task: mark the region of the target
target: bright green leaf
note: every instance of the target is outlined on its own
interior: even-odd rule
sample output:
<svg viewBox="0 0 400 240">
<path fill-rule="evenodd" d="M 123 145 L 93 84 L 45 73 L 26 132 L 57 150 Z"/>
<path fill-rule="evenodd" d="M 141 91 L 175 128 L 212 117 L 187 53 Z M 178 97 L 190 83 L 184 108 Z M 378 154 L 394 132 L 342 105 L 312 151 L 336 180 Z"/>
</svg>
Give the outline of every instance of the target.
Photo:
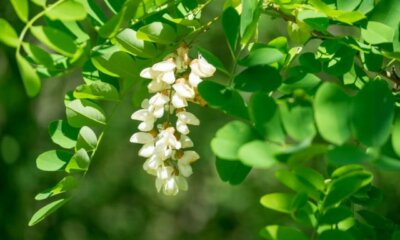
<svg viewBox="0 0 400 240">
<path fill-rule="evenodd" d="M 72 154 L 68 152 L 59 150 L 52 150 L 43 153 L 39 155 L 36 161 L 37 168 L 43 171 L 57 171 L 62 170 L 72 157 Z"/>
<path fill-rule="evenodd" d="M 13 27 L 4 19 L 2 18 L 0 18 L 0 42 L 1 42 L 11 47 L 17 47 L 19 42 L 19 39 L 17 34 Z"/>
<path fill-rule="evenodd" d="M 242 122 L 238 121 L 232 121 L 217 131 L 216 136 L 212 139 L 211 143 L 211 147 L 214 153 L 219 157 L 223 159 L 230 160 L 236 160 L 240 157 L 238 157 L 239 148 L 244 144 L 256 138 L 256 136 L 252 128 L 246 124 Z"/>
<path fill-rule="evenodd" d="M 137 38 L 143 40 L 154 42 L 162 44 L 168 44 L 172 43 L 176 41 L 177 35 L 173 27 L 165 23 L 159 22 L 153 22 L 140 28 L 137 32 Z"/>
<path fill-rule="evenodd" d="M 319 132 L 324 139 L 333 143 L 340 145 L 347 141 L 351 135 L 350 122 L 351 104 L 351 100 L 349 96 L 337 85 L 332 83 L 325 83 L 319 87 L 314 100 L 315 118 L 316 124 L 318 128 Z"/>
<path fill-rule="evenodd" d="M 292 213 L 294 209 L 292 209 L 292 205 L 294 198 L 295 200 L 295 196 L 294 194 L 282 193 L 272 193 L 270 194 L 264 195 L 260 200 L 260 202 L 264 207 L 269 208 L 273 210 L 285 213 Z"/>
<path fill-rule="evenodd" d="M 22 56 L 18 53 L 16 57 L 18 65 L 18 66 L 24 85 L 26 91 L 29 96 L 36 96 L 39 92 L 41 88 L 41 81 L 37 73 L 30 63 Z"/>
<path fill-rule="evenodd" d="M 362 150 L 358 147 L 351 145 L 342 145 L 344 146 L 339 146 L 332 149 L 327 152 L 326 157 L 329 162 L 338 165 L 355 164 L 359 164 L 372 160 L 373 157 L 369 155 Z"/>
<path fill-rule="evenodd" d="M 53 122 L 49 124 L 49 133 L 51 138 L 53 142 L 64 148 L 68 149 L 72 148 L 76 145 L 76 141 L 78 136 L 79 130 L 76 128 L 70 126 L 67 122 L 62 120 L 58 120 Z"/>
<path fill-rule="evenodd" d="M 65 106 L 66 104 L 66 111 L 68 122 L 71 126 L 75 127 L 79 127 L 87 125 L 89 126 L 96 125 L 106 125 L 106 119 L 104 111 L 101 107 L 94 103 L 88 100 L 81 99 L 76 99 L 71 101 L 66 101 Z"/>
<path fill-rule="evenodd" d="M 363 39 L 367 42 L 371 44 L 379 44 L 383 43 L 392 42 L 395 34 L 394 29 L 384 24 L 379 22 L 369 21 L 366 29 L 361 29 L 361 35 Z"/>
<path fill-rule="evenodd" d="M 357 6 L 363 1 L 359 0 L 337 0 L 337 6 L 338 10 L 351 11 L 352 11 L 357 8 Z"/>
<path fill-rule="evenodd" d="M 31 27 L 31 31 L 34 36 L 40 41 L 48 47 L 68 57 L 73 57 L 77 51 L 77 47 L 75 43 L 73 38 L 68 34 L 60 30 L 51 27 L 45 26 L 34 26 L 36 27 Z"/>
<path fill-rule="evenodd" d="M 11 3 L 14 9 L 18 16 L 23 22 L 27 22 L 28 21 L 29 9 L 29 4 L 28 0 L 10 0 Z"/>
<path fill-rule="evenodd" d="M 250 51 L 249 55 L 237 62 L 240 64 L 244 66 L 249 66 L 247 67 L 258 65 L 266 65 L 271 64 L 277 62 L 283 58 L 283 54 L 278 50 L 274 48 L 265 47 L 263 48 L 258 48 Z"/>
<path fill-rule="evenodd" d="M 312 28 L 318 31 L 322 32 L 326 32 L 327 28 L 329 24 L 329 20 L 325 14 L 311 10 L 302 10 L 304 11 L 299 11 L 298 18 L 300 20 L 304 22 Z"/>
<path fill-rule="evenodd" d="M 69 176 L 65 177 L 53 187 L 43 191 L 35 196 L 35 200 L 43 200 L 48 198 L 71 190 L 77 187 L 78 185 L 78 183 L 76 179 L 72 176 Z"/>
<path fill-rule="evenodd" d="M 58 200 L 57 200 L 48 204 L 40 209 L 34 214 L 29 222 L 28 226 L 32 226 L 38 223 L 43 220 L 47 217 L 52 213 L 65 204 L 68 200 L 69 199 L 60 199 Z"/>
<path fill-rule="evenodd" d="M 85 149 L 81 148 L 75 153 L 65 168 L 65 170 L 68 174 L 69 173 L 77 171 L 87 171 L 90 163 L 90 157 L 86 151 Z"/>
<path fill-rule="evenodd" d="M 131 29 L 128 28 L 121 31 L 121 32 L 116 35 L 116 39 L 119 44 L 127 51 L 132 54 L 135 55 L 142 57 L 150 58 L 155 57 L 156 53 L 157 55 L 157 50 L 154 44 L 150 42 L 144 41 L 140 39 L 138 39 L 137 34 L 137 32 Z"/>
<path fill-rule="evenodd" d="M 120 99 L 119 93 L 117 89 L 112 85 L 108 83 L 100 81 L 95 81 L 95 82 L 78 86 L 74 92 L 74 97 L 82 99 L 104 100 L 109 101 L 119 101 Z"/>
<path fill-rule="evenodd" d="M 76 146 L 76 150 L 78 150 L 82 148 L 89 152 L 96 148 L 98 141 L 97 137 L 94 131 L 90 128 L 86 126 L 84 126 L 80 129 L 79 133 Z"/>
<path fill-rule="evenodd" d="M 50 8 L 46 11 L 46 15 L 51 19 L 53 20 L 70 21 L 78 21 L 83 20 L 86 18 L 87 14 L 85 9 L 83 5 L 80 4 L 80 3 L 73 0 L 66 0 L 57 5 L 56 7 Z"/>
<path fill-rule="evenodd" d="M 314 116 L 312 107 L 307 104 L 297 104 L 292 106 L 288 106 L 285 104 L 281 104 L 280 107 L 281 119 L 284 127 L 289 136 L 298 141 L 302 141 L 306 140 L 311 139 L 316 135 L 316 129 L 314 123 Z"/>
<path fill-rule="evenodd" d="M 245 164 L 252 167 L 257 168 L 269 168 L 278 162 L 277 161 L 274 155 L 276 153 L 281 149 L 278 145 L 267 142 L 265 142 L 258 140 L 252 141 L 236 147 L 239 147 L 238 156 L 241 161 Z"/>
</svg>

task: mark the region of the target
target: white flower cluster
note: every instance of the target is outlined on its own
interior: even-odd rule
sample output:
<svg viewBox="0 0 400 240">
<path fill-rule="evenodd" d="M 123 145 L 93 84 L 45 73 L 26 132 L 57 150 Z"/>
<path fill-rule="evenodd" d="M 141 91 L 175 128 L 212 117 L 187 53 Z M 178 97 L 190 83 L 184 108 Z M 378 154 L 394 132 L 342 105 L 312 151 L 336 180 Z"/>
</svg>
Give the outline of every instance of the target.
<svg viewBox="0 0 400 240">
<path fill-rule="evenodd" d="M 209 63 L 200 55 L 197 59 L 190 60 L 188 56 L 188 48 L 185 46 L 181 46 L 176 53 L 170 55 L 163 61 L 155 64 L 151 67 L 142 70 L 139 76 L 152 80 L 148 85 L 148 89 L 150 93 L 155 93 L 150 99 L 146 99 L 142 102 L 141 109 L 133 113 L 131 119 L 141 121 L 138 128 L 141 132 L 134 133 L 130 140 L 133 143 L 143 144 L 138 155 L 147 158 L 143 166 L 144 170 L 150 174 L 156 176 L 156 187 L 159 192 L 162 191 L 166 195 L 175 195 L 181 190 L 185 191 L 189 188 L 185 177 L 189 177 L 192 173 L 191 163 L 199 159 L 199 155 L 194 151 L 186 149 L 193 147 L 193 142 L 187 135 L 190 131 L 188 125 L 199 125 L 201 121 L 193 114 L 185 110 L 189 101 L 194 102 L 199 102 L 197 94 L 197 87 L 203 78 L 211 77 L 217 69 Z"/>
</svg>

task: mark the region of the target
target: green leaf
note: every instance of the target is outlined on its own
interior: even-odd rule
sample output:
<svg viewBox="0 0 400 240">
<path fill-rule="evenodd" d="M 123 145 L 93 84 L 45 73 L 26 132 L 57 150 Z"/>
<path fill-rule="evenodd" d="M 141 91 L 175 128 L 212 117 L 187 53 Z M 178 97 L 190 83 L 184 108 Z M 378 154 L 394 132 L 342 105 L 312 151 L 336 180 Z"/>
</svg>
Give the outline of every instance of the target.
<svg viewBox="0 0 400 240">
<path fill-rule="evenodd" d="M 383 230 L 388 230 L 390 231 L 393 227 L 393 222 L 392 222 L 388 219 L 384 217 L 380 214 L 369 211 L 365 209 L 357 211 L 357 212 L 368 224 L 378 229 Z"/>
<path fill-rule="evenodd" d="M 350 71 L 353 65 L 356 51 L 353 49 L 343 45 L 339 45 L 327 50 L 328 54 L 333 54 L 333 56 L 331 55 L 327 56 L 328 59 L 329 60 L 323 63 L 323 68 L 325 72 L 334 76 L 339 76 L 339 77 L 346 73 Z M 320 46 L 325 47 L 324 44 L 326 41 Z"/>
<path fill-rule="evenodd" d="M 153 22 L 140 28 L 137 32 L 137 38 L 142 40 L 154 42 L 161 44 L 169 44 L 175 42 L 177 38 L 177 36 L 176 32 L 173 27 L 165 23 L 159 22 Z"/>
<path fill-rule="evenodd" d="M 319 132 L 324 139 L 333 143 L 340 145 L 347 141 L 351 135 L 350 121 L 351 107 L 351 99 L 338 85 L 331 83 L 325 83 L 320 86 L 316 94 L 314 102 L 315 115 L 315 119 Z"/>
<path fill-rule="evenodd" d="M 260 202 L 264 207 L 277 211 L 289 214 L 293 212 L 292 204 L 295 198 L 295 194 L 281 193 L 273 193 L 265 195 L 260 199 Z"/>
<path fill-rule="evenodd" d="M 362 28 L 361 31 L 361 37 L 367 42 L 371 44 L 378 44 L 392 42 L 394 38 L 395 33 L 393 28 L 379 22 L 369 21 L 366 29 Z"/>
<path fill-rule="evenodd" d="M 15 30 L 5 19 L 1 18 L 0 19 L 0 42 L 1 42 L 11 47 L 17 48 L 16 47 L 18 46 L 19 40 L 18 36 Z"/>
<path fill-rule="evenodd" d="M 66 113 L 69 124 L 74 127 L 81 127 L 87 125 L 87 126 L 98 125 L 106 125 L 106 119 L 104 111 L 101 107 L 94 103 L 90 101 L 82 99 L 76 99 L 71 101 L 66 101 L 65 106 L 66 104 Z"/>
<path fill-rule="evenodd" d="M 17 15 L 23 22 L 27 22 L 28 21 L 29 9 L 29 5 L 28 0 L 10 0 L 11 3 L 14 9 L 17 14 Z"/>
<path fill-rule="evenodd" d="M 33 35 L 40 41 L 48 47 L 55 51 L 68 57 L 73 57 L 77 51 L 77 47 L 72 37 L 66 33 L 57 29 L 51 27 L 45 26 L 36 26 L 30 28 Z"/>
<path fill-rule="evenodd" d="M 47 0 L 32 0 L 30 1 L 37 5 L 42 7 L 46 6 L 46 4 Z"/>
<path fill-rule="evenodd" d="M 309 240 L 309 239 L 304 233 L 299 230 L 295 228 L 283 226 L 273 225 L 269 225 L 271 226 L 267 226 L 260 231 L 261 236 L 268 240 Z"/>
<path fill-rule="evenodd" d="M 400 156 L 400 114 L 396 114 L 396 117 L 394 125 L 392 132 L 392 136 L 391 141 L 393 148 L 394 152 L 399 156 Z"/>
<path fill-rule="evenodd" d="M 362 1 L 360 0 L 338 0 L 336 1 L 338 10 L 351 11 L 352 11 L 358 7 Z"/>
<path fill-rule="evenodd" d="M 314 94 L 315 90 L 315 89 L 319 84 L 322 80 L 320 78 L 313 74 L 306 74 L 302 72 L 303 70 L 291 68 L 289 71 L 290 76 L 289 74 L 287 81 L 286 79 L 283 84 L 280 86 L 279 91 L 281 91 L 284 93 L 290 94 L 299 89 L 306 91 L 307 93 L 311 93 Z"/>
<path fill-rule="evenodd" d="M 127 53 L 119 50 L 117 47 L 113 46 L 114 47 L 101 48 L 93 50 L 93 54 L 91 60 L 94 66 L 99 70 L 104 73 L 113 77 L 119 77 L 133 79 L 138 77 L 138 72 L 139 70 L 135 67 L 136 63 L 134 59 Z"/>
<path fill-rule="evenodd" d="M 377 21 L 385 24 L 393 28 L 398 28 L 400 20 L 400 14 L 399 16 L 400 9 L 400 5 L 399 5 L 397 0 L 381 0 L 379 2 L 371 13 L 370 18 L 370 20 L 375 21 Z"/>
<path fill-rule="evenodd" d="M 240 32 L 241 38 L 242 36 L 241 43 L 242 45 L 246 45 L 254 34 L 256 32 L 258 24 L 258 20 L 260 16 L 261 10 L 260 1 L 256 0 L 242 0 L 242 9 L 240 21 Z"/>
<path fill-rule="evenodd" d="M 348 208 L 347 207 L 339 206 L 340 207 L 332 208 L 329 209 L 320 217 L 319 222 L 321 224 L 326 224 L 330 225 L 337 224 L 342 221 L 348 218 L 353 216 L 353 215 L 352 211 Z"/>
<path fill-rule="evenodd" d="M 78 21 L 86 19 L 87 13 L 83 5 L 73 0 L 66 0 L 56 6 L 57 7 L 49 8 L 50 9 L 46 11 L 46 16 L 48 16 L 51 20 L 72 21 Z"/>
<path fill-rule="evenodd" d="M 96 148 L 98 141 L 97 137 L 94 131 L 90 128 L 86 126 L 84 126 L 80 129 L 79 133 L 76 146 L 76 150 L 80 150 L 82 148 L 89 152 L 89 151 L 93 151 Z"/>
<path fill-rule="evenodd" d="M 104 13 L 97 3 L 96 4 L 95 0 L 75 0 L 80 3 L 84 6 L 84 7 L 87 13 L 91 18 L 94 26 L 102 26 L 106 20 L 105 14 Z"/>
<path fill-rule="evenodd" d="M 316 134 L 316 129 L 314 124 L 314 120 L 313 111 L 312 107 L 307 104 L 297 104 L 292 106 L 288 106 L 285 104 L 280 104 L 281 119 L 284 127 L 289 136 L 298 141 L 302 141 L 312 139 Z"/>
<path fill-rule="evenodd" d="M 247 108 L 241 95 L 237 91 L 228 89 L 224 86 L 218 83 L 210 81 L 204 81 L 199 84 L 198 89 L 201 96 L 211 107 L 222 109 L 226 113 L 245 119 L 248 119 L 248 113 Z"/>
<path fill-rule="evenodd" d="M 48 198 L 65 192 L 74 189 L 78 186 L 78 183 L 76 179 L 72 176 L 68 176 L 66 177 L 65 177 L 53 187 L 44 191 L 43 191 L 35 196 L 35 200 L 43 200 Z"/>
<path fill-rule="evenodd" d="M 329 162 L 338 165 L 356 164 L 360 164 L 369 161 L 371 161 L 373 157 L 369 155 L 359 148 L 355 146 L 351 145 L 342 145 L 344 146 L 339 146 L 332 149 L 327 152 L 326 157 Z"/>
<path fill-rule="evenodd" d="M 86 151 L 85 149 L 81 148 L 75 153 L 71 159 L 68 164 L 65 168 L 65 170 L 67 173 L 71 173 L 77 171 L 87 171 L 90 163 L 90 157 Z"/>
<path fill-rule="evenodd" d="M 322 66 L 320 61 L 316 59 L 315 54 L 310 52 L 306 52 L 308 53 L 304 53 L 299 56 L 299 61 L 304 70 L 305 70 L 311 73 L 317 73 L 321 71 Z"/>
<path fill-rule="evenodd" d="M 331 230 L 327 230 L 321 233 L 318 239 L 319 240 L 339 240 L 337 239 L 344 240 L 354 240 L 354 239 L 350 233 L 339 230 L 333 229 Z"/>
<path fill-rule="evenodd" d="M 320 198 L 321 192 L 324 188 L 324 181 L 321 175 L 313 170 L 306 168 L 302 167 L 293 172 L 286 170 L 280 170 L 275 173 L 276 178 L 281 182 L 291 189 L 297 192 L 304 192 L 314 199 L 319 200 Z"/>
<path fill-rule="evenodd" d="M 394 114 L 394 98 L 386 82 L 382 80 L 374 80 L 376 81 L 371 81 L 365 84 L 364 88 L 358 93 L 354 100 L 352 107 L 353 114 L 352 119 L 352 125 L 355 135 L 360 141 L 362 143 L 368 146 L 381 146 L 385 143 L 389 136 L 391 131 Z"/>
<path fill-rule="evenodd" d="M 30 63 L 22 56 L 19 54 L 17 54 L 16 58 L 18 65 L 19 71 L 24 84 L 25 90 L 26 91 L 28 95 L 32 97 L 37 95 L 39 92 L 41 88 L 41 82 L 39 77 L 37 73 Z"/>
<path fill-rule="evenodd" d="M 218 174 L 222 181 L 227 182 L 233 185 L 237 185 L 243 182 L 251 170 L 251 167 L 244 165 L 241 161 L 224 160 L 217 157 L 216 160 L 216 167 Z"/>
<path fill-rule="evenodd" d="M 42 65 L 49 69 L 52 69 L 56 66 L 52 57 L 48 52 L 41 48 L 36 46 L 36 45 L 28 43 L 23 43 L 23 47 L 25 51 L 30 58 L 37 63 L 37 64 Z"/>
<path fill-rule="evenodd" d="M 312 28 L 318 31 L 322 32 L 326 32 L 329 24 L 329 20 L 325 14 L 311 10 L 304 10 L 299 12 L 297 16 L 299 20 L 304 22 Z"/>
<path fill-rule="evenodd" d="M 340 10 L 336 10 L 329 7 L 327 4 L 320 0 L 309 0 L 309 3 L 313 5 L 316 9 L 334 19 L 338 21 L 352 25 L 352 24 L 361 20 L 367 17 L 363 14 L 359 12 L 349 12 Z"/>
<path fill-rule="evenodd" d="M 282 149 L 278 145 L 258 140 L 253 141 L 249 142 L 237 147 L 239 147 L 238 156 L 241 161 L 245 164 L 252 167 L 257 168 L 261 168 L 266 169 L 272 166 L 277 163 L 277 161 L 274 155 Z"/>
<path fill-rule="evenodd" d="M 84 84 L 77 87 L 73 94 L 75 98 L 86 99 L 100 100 L 113 101 L 120 101 L 120 98 L 118 90 L 112 85 L 108 83 L 100 81 L 96 81 L 89 84 Z"/>
<path fill-rule="evenodd" d="M 116 35 L 116 39 L 119 44 L 128 52 L 133 55 L 147 58 L 151 58 L 156 56 L 157 52 L 157 50 L 154 44 L 150 42 L 144 41 L 138 38 L 137 36 L 137 32 L 131 29 L 125 29 L 121 31 L 121 32 Z"/>
<path fill-rule="evenodd" d="M 62 170 L 72 157 L 72 154 L 68 152 L 59 150 L 52 150 L 43 153 L 39 155 L 36 161 L 37 168 L 43 171 L 57 171 Z"/>
<path fill-rule="evenodd" d="M 232 7 L 229 7 L 224 10 L 222 17 L 222 24 L 224 32 L 227 38 L 228 44 L 232 51 L 235 51 L 236 49 L 237 44 L 239 36 L 240 26 L 240 17 L 237 11 Z"/>
<path fill-rule="evenodd" d="M 76 145 L 76 141 L 78 137 L 79 130 L 76 128 L 70 126 L 67 122 L 62 120 L 58 120 L 53 122 L 49 124 L 49 133 L 53 142 L 64 148 L 68 149 L 72 148 Z"/>
<path fill-rule="evenodd" d="M 234 87 L 239 90 L 253 92 L 257 91 L 268 92 L 272 91 L 278 88 L 282 81 L 279 71 L 275 68 L 266 65 L 264 66 L 256 66 L 250 67 L 246 69 L 236 76 L 234 80 Z"/>
<path fill-rule="evenodd" d="M 249 54 L 249 55 L 242 59 L 238 61 L 238 63 L 244 66 L 250 67 L 251 66 L 262 65 L 266 65 L 274 63 L 279 61 L 283 58 L 283 54 L 278 50 L 274 48 L 267 47 L 263 47 L 263 48 L 252 49 Z"/>
<path fill-rule="evenodd" d="M 60 199 L 48 204 L 40 209 L 34 214 L 29 222 L 28 226 L 32 226 L 38 223 L 43 220 L 47 217 L 52 213 L 65 204 L 68 200 L 69 199 Z"/>
<path fill-rule="evenodd" d="M 363 187 L 369 184 L 372 180 L 372 174 L 368 172 L 364 171 L 354 171 L 343 176 L 339 176 L 337 179 L 332 180 L 328 185 L 328 190 L 323 203 L 324 208 L 327 208 L 341 202 L 346 199 L 359 190 Z"/>
<path fill-rule="evenodd" d="M 364 52 L 362 56 L 363 58 L 363 62 L 365 65 L 365 66 L 369 71 L 380 72 L 382 71 L 382 66 L 384 61 L 384 57 L 381 55 L 376 54 L 372 53 L 366 53 Z"/>
<path fill-rule="evenodd" d="M 255 93 L 250 97 L 249 107 L 249 111 L 250 119 L 253 121 L 258 132 L 267 139 L 273 141 L 280 143 L 284 143 L 285 139 L 285 134 L 281 125 L 279 113 L 277 105 L 273 99 L 264 93 Z"/>
<path fill-rule="evenodd" d="M 254 132 L 252 128 L 246 124 L 242 122 L 238 121 L 232 121 L 221 128 L 217 131 L 216 136 L 212 139 L 211 143 L 211 147 L 214 153 L 219 157 L 223 159 L 230 160 L 236 160 L 240 157 L 238 155 L 239 149 L 242 145 L 252 140 L 256 137 Z"/>
</svg>

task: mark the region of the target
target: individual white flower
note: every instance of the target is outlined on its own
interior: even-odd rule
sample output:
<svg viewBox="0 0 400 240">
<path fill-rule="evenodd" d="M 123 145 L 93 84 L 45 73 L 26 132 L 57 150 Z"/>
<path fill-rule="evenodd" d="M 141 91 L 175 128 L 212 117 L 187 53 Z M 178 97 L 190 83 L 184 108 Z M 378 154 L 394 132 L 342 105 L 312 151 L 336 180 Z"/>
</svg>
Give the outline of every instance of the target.
<svg viewBox="0 0 400 240">
<path fill-rule="evenodd" d="M 149 103 L 148 110 L 151 111 L 156 118 L 161 118 L 164 114 L 165 104 L 169 102 L 169 97 L 163 94 L 159 93 L 158 93 L 151 97 L 150 99 L 148 103 Z"/>
<path fill-rule="evenodd" d="M 212 65 L 208 63 L 206 59 L 201 56 L 203 55 L 199 55 L 198 59 L 196 59 L 192 60 L 190 64 L 191 72 L 189 75 L 189 82 L 193 87 L 197 87 L 198 85 L 202 80 L 201 78 L 205 78 L 213 76 L 216 70 L 216 68 Z"/>
<path fill-rule="evenodd" d="M 143 121 L 139 124 L 138 129 L 142 131 L 149 131 L 153 129 L 155 120 L 156 120 L 153 114 L 154 113 L 152 113 L 146 109 L 140 109 L 132 114 L 131 118 L 134 120 Z"/>
<path fill-rule="evenodd" d="M 199 125 L 200 123 L 199 119 L 193 114 L 189 112 L 184 111 L 176 114 L 178 119 L 176 123 L 176 127 L 177 131 L 185 135 L 189 133 L 189 129 L 187 125 Z"/>
<path fill-rule="evenodd" d="M 172 96 L 171 102 L 173 107 L 176 108 L 183 108 L 187 106 L 188 106 L 188 102 L 187 102 L 186 98 L 182 97 L 178 94 L 174 93 Z"/>
<path fill-rule="evenodd" d="M 191 139 L 187 136 L 183 134 L 181 134 L 180 139 L 181 144 L 181 148 L 189 148 L 194 146 L 194 145 Z"/>
<path fill-rule="evenodd" d="M 179 187 L 175 177 L 170 177 L 172 178 L 167 179 L 164 184 L 163 189 L 163 193 L 168 196 L 175 196 L 179 191 Z"/>
<path fill-rule="evenodd" d="M 139 75 L 143 78 L 151 79 L 153 80 L 149 83 L 148 88 L 150 92 L 156 92 L 164 90 L 168 88 L 168 84 L 171 84 L 175 82 L 175 75 L 174 71 L 176 67 L 176 65 L 173 60 L 174 59 L 170 58 L 166 60 L 155 64 L 152 67 L 143 69 Z"/>
<path fill-rule="evenodd" d="M 144 144 L 140 150 L 139 151 L 139 156 L 145 157 L 149 157 L 154 154 L 155 147 L 154 144 L 154 137 L 149 133 L 143 132 L 139 132 L 134 134 L 133 134 L 130 140 L 133 143 L 137 143 Z"/>
<path fill-rule="evenodd" d="M 192 175 L 192 168 L 190 164 L 199 159 L 201 157 L 194 151 L 185 151 L 181 157 L 177 160 L 178 164 L 178 168 L 181 175 L 185 177 L 190 177 L 188 176 Z"/>
<path fill-rule="evenodd" d="M 157 171 L 163 163 L 163 160 L 161 159 L 156 155 L 152 155 L 151 157 L 147 159 L 143 165 L 143 169 L 149 174 L 152 175 L 157 176 Z"/>
</svg>

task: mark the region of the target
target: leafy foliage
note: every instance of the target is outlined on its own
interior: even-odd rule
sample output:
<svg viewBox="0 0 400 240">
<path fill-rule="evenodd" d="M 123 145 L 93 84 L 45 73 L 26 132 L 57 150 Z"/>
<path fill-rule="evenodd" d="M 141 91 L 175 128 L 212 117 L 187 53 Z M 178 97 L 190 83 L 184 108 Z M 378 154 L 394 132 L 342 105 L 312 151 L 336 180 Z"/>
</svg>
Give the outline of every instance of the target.
<svg viewBox="0 0 400 240">
<path fill-rule="evenodd" d="M 390 240 L 398 237 L 398 225 L 368 209 L 378 201 L 378 189 L 372 185 L 373 173 L 360 165 L 365 164 L 387 170 L 400 170 L 399 115 L 398 103 L 399 81 L 397 70 L 400 53 L 399 32 L 400 16 L 398 12 L 400 4 L 393 0 L 369 1 L 351 0 L 269 0 L 227 0 L 223 9 L 221 23 L 232 58 L 229 66 L 212 53 L 198 46 L 193 48 L 220 71 L 219 81 L 203 81 L 197 89 L 204 103 L 236 118 L 218 130 L 211 142 L 211 148 L 216 157 L 216 167 L 221 180 L 235 185 L 243 182 L 252 168 L 269 169 L 280 164 L 286 167 L 276 171 L 276 178 L 295 193 L 269 193 L 261 198 L 261 205 L 290 216 L 300 227 L 275 225 L 266 226 L 260 233 L 266 239 L 377 239 L 378 235 Z M 65 95 L 66 119 L 54 121 L 49 126 L 50 138 L 61 148 L 40 154 L 36 162 L 39 170 L 64 172 L 65 176 L 55 185 L 37 195 L 37 200 L 59 197 L 37 211 L 28 225 L 38 223 L 70 199 L 70 192 L 77 188 L 89 169 L 115 108 L 133 88 L 143 89 L 144 84 L 139 81 L 139 70 L 166 56 L 182 41 L 189 43 L 200 33 L 208 29 L 215 19 L 207 23 L 200 21 L 201 12 L 211 1 L 160 0 L 154 1 L 105 1 L 105 9 L 100 8 L 91 0 L 60 0 L 50 4 L 40 0 L 31 1 L 42 9 L 32 18 L 28 1 L 10 1 L 17 15 L 26 25 L 19 35 L 5 19 L 0 19 L 0 42 L 16 49 L 16 58 L 27 94 L 32 97 L 39 94 L 43 79 L 61 76 L 77 69 L 82 69 L 83 82 Z M 267 41 L 258 33 L 272 22 L 270 17 L 283 19 L 287 24 L 287 37 L 281 36 Z M 144 94 L 138 90 L 134 93 L 134 102 L 139 104 Z M 38 42 L 30 43 L 25 39 L 31 34 Z M 375 237 L 366 236 L 366 226 Z M 321 161 L 327 165 L 321 169 Z"/>
</svg>

